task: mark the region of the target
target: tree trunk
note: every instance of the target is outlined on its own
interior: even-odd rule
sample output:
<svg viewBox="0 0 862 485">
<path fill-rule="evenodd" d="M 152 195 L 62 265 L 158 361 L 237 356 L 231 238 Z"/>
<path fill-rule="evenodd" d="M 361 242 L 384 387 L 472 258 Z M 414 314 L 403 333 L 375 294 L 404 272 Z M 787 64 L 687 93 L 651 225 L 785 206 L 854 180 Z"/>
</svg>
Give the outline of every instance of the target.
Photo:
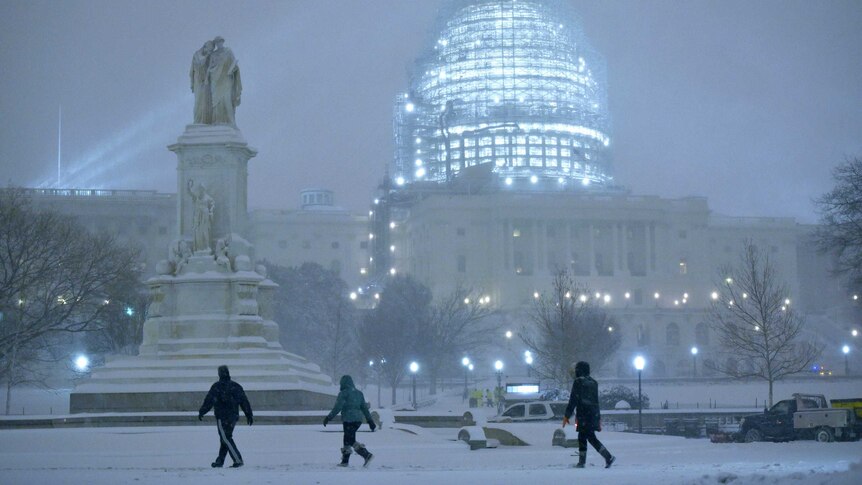
<svg viewBox="0 0 862 485">
<path fill-rule="evenodd" d="M 769 391 L 768 396 L 769 407 L 771 408 L 773 404 L 773 380 L 769 379 L 768 383 L 769 387 Z"/>
<path fill-rule="evenodd" d="M 397 386 L 396 385 L 392 385 L 391 390 L 391 404 L 393 407 L 396 403 L 396 390 Z"/>
<path fill-rule="evenodd" d="M 11 375 L 8 375 L 9 379 L 7 381 L 6 389 L 5 412 L 6 416 L 10 414 L 10 409 L 11 393 L 13 381 Z"/>
<path fill-rule="evenodd" d="M 437 379 L 438 372 L 436 368 L 431 368 L 429 374 L 430 374 L 429 391 L 429 395 L 437 395 L 437 383 L 438 377 Z"/>
</svg>

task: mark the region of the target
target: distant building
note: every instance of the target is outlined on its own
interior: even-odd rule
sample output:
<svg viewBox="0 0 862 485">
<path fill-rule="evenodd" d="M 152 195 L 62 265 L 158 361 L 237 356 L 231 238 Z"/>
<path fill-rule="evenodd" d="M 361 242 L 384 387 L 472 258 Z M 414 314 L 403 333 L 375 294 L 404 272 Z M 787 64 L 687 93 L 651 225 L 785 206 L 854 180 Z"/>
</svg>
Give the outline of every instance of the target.
<svg viewBox="0 0 862 485">
<path fill-rule="evenodd" d="M 711 212 L 704 197 L 673 199 L 632 194 L 614 180 L 610 154 L 612 146 L 604 61 L 588 42 L 568 2 L 549 0 L 453 0 L 441 11 L 431 43 L 417 60 L 407 90 L 395 99 L 394 159 L 371 209 L 371 252 L 367 283 L 372 286 L 383 285 L 387 275 L 405 272 L 414 275 L 437 295 L 450 291 L 459 281 L 486 294 L 494 305 L 509 312 L 519 327 L 534 295 L 549 288 L 554 270 L 566 269 L 592 292 L 584 298 L 597 299 L 617 318 L 623 346 L 603 373 L 623 377 L 633 375 L 631 359 L 636 352 L 646 354 L 651 362 L 646 374 L 655 377 L 691 377 L 695 363 L 716 359 L 717 340 L 705 323 L 712 293 L 720 282 L 719 267 L 738 262 L 745 240 L 750 240 L 769 255 L 789 287 L 788 299 L 812 321 L 807 338 L 822 340 L 831 349 L 850 333 L 850 296 L 830 274 L 831 260 L 815 251 L 810 234 L 813 227 L 800 225 L 792 218 L 749 218 L 720 216 Z M 698 347 L 697 358 L 692 358 L 691 347 Z"/>
</svg>

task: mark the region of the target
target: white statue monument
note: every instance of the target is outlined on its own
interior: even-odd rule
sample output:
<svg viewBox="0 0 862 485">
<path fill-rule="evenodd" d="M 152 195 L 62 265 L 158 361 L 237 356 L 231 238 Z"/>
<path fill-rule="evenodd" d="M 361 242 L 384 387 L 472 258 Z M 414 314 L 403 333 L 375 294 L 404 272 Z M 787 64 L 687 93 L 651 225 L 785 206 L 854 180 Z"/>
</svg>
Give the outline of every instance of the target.
<svg viewBox="0 0 862 485">
<path fill-rule="evenodd" d="M 140 412 L 197 410 L 219 364 L 229 365 L 234 376 L 242 383 L 255 409 L 276 410 L 329 409 L 338 390 L 318 366 L 302 357 L 285 351 L 279 343 L 278 326 L 273 320 L 271 298 L 276 285 L 267 278 L 264 266 L 255 266 L 254 248 L 242 236 L 247 230 L 247 163 L 256 154 L 233 123 L 241 88 L 236 58 L 217 36 L 209 53 L 209 42 L 194 54 L 191 72 L 192 88 L 195 94 L 194 121 L 170 148 L 178 157 L 178 239 L 170 246 L 168 259 L 158 264 L 158 275 L 147 282 L 152 295 L 139 356 L 110 358 L 104 367 L 95 369 L 89 379 L 77 387 L 70 397 L 70 412 Z"/>
</svg>

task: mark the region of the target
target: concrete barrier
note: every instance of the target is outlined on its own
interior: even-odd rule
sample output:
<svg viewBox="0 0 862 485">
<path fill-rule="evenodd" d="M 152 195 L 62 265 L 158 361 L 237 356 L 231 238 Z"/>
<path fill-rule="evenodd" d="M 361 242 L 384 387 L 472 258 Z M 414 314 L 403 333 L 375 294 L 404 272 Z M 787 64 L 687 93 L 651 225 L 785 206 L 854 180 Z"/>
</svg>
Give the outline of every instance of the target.
<svg viewBox="0 0 862 485">
<path fill-rule="evenodd" d="M 476 426 L 467 426 L 460 429 L 458 433 L 458 440 L 466 442 L 469 446 L 471 451 L 473 450 L 482 449 L 487 447 L 487 440 L 483 428 Z"/>
<path fill-rule="evenodd" d="M 552 438 L 552 446 L 560 446 L 566 448 L 578 448 L 578 442 L 576 432 L 571 431 L 572 436 L 569 435 L 570 431 L 566 428 L 557 428 L 554 432 Z"/>
</svg>

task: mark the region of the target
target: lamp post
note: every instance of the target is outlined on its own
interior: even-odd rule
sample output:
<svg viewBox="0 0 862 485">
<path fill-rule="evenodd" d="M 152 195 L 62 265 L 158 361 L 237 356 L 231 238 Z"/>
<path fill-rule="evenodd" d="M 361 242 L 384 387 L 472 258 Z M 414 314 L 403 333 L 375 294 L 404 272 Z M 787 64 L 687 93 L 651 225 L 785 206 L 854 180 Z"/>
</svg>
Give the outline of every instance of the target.
<svg viewBox="0 0 862 485">
<path fill-rule="evenodd" d="M 419 370 L 419 366 L 417 362 L 414 361 L 409 364 L 409 369 L 412 375 L 412 397 L 414 411 L 417 407 L 416 392 L 416 374 Z"/>
<path fill-rule="evenodd" d="M 464 357 L 461 361 L 462 365 L 464 368 L 464 388 L 462 402 L 466 401 L 468 396 L 468 370 L 471 363 L 469 357 Z"/>
<path fill-rule="evenodd" d="M 642 371 L 645 366 L 645 358 L 639 355 L 634 360 L 634 365 L 638 372 L 638 425 L 639 433 L 642 433 L 642 386 L 641 382 L 642 378 Z"/>
<path fill-rule="evenodd" d="M 691 348 L 691 352 L 693 360 L 693 377 L 697 378 L 696 358 L 697 360 L 698 349 L 695 345 Z"/>
<path fill-rule="evenodd" d="M 845 375 L 849 375 L 850 374 L 849 369 L 849 364 L 848 355 L 850 351 L 849 345 L 845 345 L 842 347 L 842 351 L 844 355 L 845 371 Z"/>
<path fill-rule="evenodd" d="M 497 388 L 495 391 L 495 395 L 497 402 L 497 409 L 499 415 L 501 411 L 502 399 L 502 394 L 503 394 L 501 390 L 502 386 L 502 372 L 504 365 L 500 359 L 494 362 L 494 367 L 496 371 L 497 383 Z"/>
<path fill-rule="evenodd" d="M 513 334 L 511 330 L 507 330 L 505 333 L 506 340 L 507 346 L 507 350 L 510 350 L 511 346 L 511 341 Z"/>
<path fill-rule="evenodd" d="M 530 350 L 528 350 L 524 352 L 524 359 L 527 366 L 527 376 L 531 378 L 531 367 L 533 363 L 534 360 Z"/>
</svg>

